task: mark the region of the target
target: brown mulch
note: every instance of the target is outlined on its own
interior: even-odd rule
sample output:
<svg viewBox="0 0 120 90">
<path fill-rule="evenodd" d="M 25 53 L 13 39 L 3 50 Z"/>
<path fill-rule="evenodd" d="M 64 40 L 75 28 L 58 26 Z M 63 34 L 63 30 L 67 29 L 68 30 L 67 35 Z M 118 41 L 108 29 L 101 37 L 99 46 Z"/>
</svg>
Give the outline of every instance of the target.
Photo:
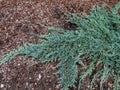
<svg viewBox="0 0 120 90">
<path fill-rule="evenodd" d="M 79 14 L 82 12 L 90 13 L 89 12 L 92 6 L 97 5 L 101 5 L 105 2 L 112 6 L 113 6 L 120 0 L 0 0 L 0 59 L 7 53 L 8 53 L 12 50 L 16 49 L 26 43 L 40 43 L 40 39 L 37 37 L 32 35 L 33 33 L 38 34 L 43 34 L 48 33 L 47 29 L 41 27 L 41 24 L 45 24 L 52 25 L 60 27 L 67 29 L 72 28 L 70 24 L 66 22 L 67 18 L 64 14 L 63 12 L 69 12 Z M 18 56 L 18 57 L 11 61 L 7 63 L 0 66 L 0 90 L 60 90 L 60 86 L 59 88 L 58 83 L 59 75 L 54 74 L 57 72 L 58 68 L 55 67 L 57 63 L 57 62 L 46 64 L 44 65 L 40 64 L 36 64 L 38 60 L 32 61 L 31 58 L 30 58 L 25 61 L 23 61 L 24 57 L 22 56 Z M 81 90 L 89 90 L 89 83 L 90 79 L 88 78 L 84 84 Z M 113 89 L 109 89 L 113 86 L 111 81 L 105 86 L 104 90 L 111 90 Z M 99 90 L 99 85 L 92 89 L 95 90 Z M 71 88 L 70 90 L 77 90 L 77 88 Z M 77 87 L 77 83 L 76 86 Z"/>
</svg>

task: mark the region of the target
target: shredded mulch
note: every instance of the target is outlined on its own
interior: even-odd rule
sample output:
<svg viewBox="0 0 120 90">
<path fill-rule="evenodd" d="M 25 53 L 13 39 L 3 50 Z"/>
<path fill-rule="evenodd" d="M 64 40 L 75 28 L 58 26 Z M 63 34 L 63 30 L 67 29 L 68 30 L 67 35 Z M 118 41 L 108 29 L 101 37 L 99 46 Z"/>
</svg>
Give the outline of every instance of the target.
<svg viewBox="0 0 120 90">
<path fill-rule="evenodd" d="M 95 5 L 101 5 L 105 2 L 110 5 L 113 6 L 120 0 L 0 0 L 0 60 L 5 54 L 9 53 L 12 50 L 14 50 L 26 43 L 41 43 L 40 39 L 32 34 L 45 34 L 49 31 L 45 28 L 41 27 L 41 24 L 46 24 L 59 27 L 66 29 L 70 29 L 76 27 L 70 23 L 67 22 L 68 18 L 63 14 L 66 12 L 75 13 L 79 15 L 82 13 L 87 13 L 89 14 L 90 9 Z M 0 90 L 60 90 L 61 88 L 58 84 L 58 80 L 60 76 L 55 74 L 58 70 L 59 69 L 55 67 L 58 62 L 51 63 L 43 65 L 44 64 L 36 64 L 39 62 L 36 60 L 31 60 L 31 58 L 28 59 L 24 61 L 23 62 L 24 58 L 23 56 L 18 56 L 13 60 L 5 64 L 1 65 L 0 66 Z M 104 90 L 112 90 L 113 80 L 109 80 L 104 86 Z M 90 78 L 87 78 L 83 85 L 81 90 L 89 90 L 89 84 Z M 92 89 L 95 90 L 99 90 L 99 79 L 98 81 L 98 85 L 97 85 Z M 70 90 L 77 90 L 77 82 L 75 88 L 70 88 Z"/>
</svg>

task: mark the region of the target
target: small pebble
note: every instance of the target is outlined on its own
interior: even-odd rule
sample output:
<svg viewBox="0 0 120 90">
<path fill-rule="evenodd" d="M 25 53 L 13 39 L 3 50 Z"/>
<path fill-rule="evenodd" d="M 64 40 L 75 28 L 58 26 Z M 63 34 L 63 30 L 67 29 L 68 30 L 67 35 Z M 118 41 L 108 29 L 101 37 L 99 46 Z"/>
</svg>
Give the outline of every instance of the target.
<svg viewBox="0 0 120 90">
<path fill-rule="evenodd" d="M 41 74 L 39 74 L 37 80 L 39 81 L 41 78 L 42 77 Z"/>
<path fill-rule="evenodd" d="M 3 88 L 4 86 L 4 84 L 1 84 L 0 87 Z"/>
<path fill-rule="evenodd" d="M 20 66 L 20 64 L 17 65 Z"/>
<path fill-rule="evenodd" d="M 26 86 L 28 86 L 28 82 L 26 82 Z"/>
<path fill-rule="evenodd" d="M 30 76 L 29 79 L 32 79 Z"/>
</svg>

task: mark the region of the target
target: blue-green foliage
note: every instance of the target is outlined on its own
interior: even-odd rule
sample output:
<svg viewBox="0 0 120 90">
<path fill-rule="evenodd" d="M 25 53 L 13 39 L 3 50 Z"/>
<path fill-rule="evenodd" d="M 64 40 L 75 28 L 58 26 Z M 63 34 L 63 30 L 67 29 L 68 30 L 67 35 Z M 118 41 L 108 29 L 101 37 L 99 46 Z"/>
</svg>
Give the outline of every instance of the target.
<svg viewBox="0 0 120 90">
<path fill-rule="evenodd" d="M 51 32 L 51 33 L 44 35 L 39 35 L 39 37 L 43 40 L 41 44 L 27 44 L 23 46 L 25 47 L 20 47 L 18 50 L 4 56 L 0 62 L 2 64 L 18 55 L 22 54 L 27 56 L 28 57 L 32 57 L 33 59 L 37 58 L 39 59 L 41 63 L 47 63 L 51 62 L 55 60 L 59 60 L 59 64 L 56 66 L 60 68 L 58 72 L 61 76 L 59 84 L 63 87 L 63 90 L 68 90 L 70 86 L 74 86 L 76 80 L 75 79 L 79 78 L 79 90 L 81 84 L 87 76 L 91 75 L 93 70 L 98 66 L 96 65 L 102 64 L 103 66 L 100 71 L 96 72 L 93 76 L 93 78 L 91 81 L 91 90 L 95 81 L 98 77 L 102 80 L 101 81 L 100 85 L 102 90 L 102 85 L 107 78 L 111 76 L 115 78 L 114 86 L 114 90 L 118 90 L 119 89 L 118 84 L 118 82 L 120 78 L 120 31 L 120 14 L 119 16 L 118 11 L 120 8 L 120 3 L 118 3 L 114 8 L 110 8 L 110 11 L 106 12 L 106 5 L 101 6 L 103 7 L 98 7 L 98 6 L 94 8 L 93 9 L 89 15 L 83 18 L 78 16 L 75 14 L 68 15 L 72 17 L 69 21 L 74 24 L 78 27 L 74 30 L 70 30 L 64 31 L 63 29 L 52 27 L 47 27 Z M 79 63 L 82 67 L 86 69 L 81 75 L 82 76 L 78 76 L 78 69 L 76 63 Z M 85 65 L 83 61 L 83 59 L 85 59 L 89 60 L 90 64 L 89 65 Z"/>
</svg>

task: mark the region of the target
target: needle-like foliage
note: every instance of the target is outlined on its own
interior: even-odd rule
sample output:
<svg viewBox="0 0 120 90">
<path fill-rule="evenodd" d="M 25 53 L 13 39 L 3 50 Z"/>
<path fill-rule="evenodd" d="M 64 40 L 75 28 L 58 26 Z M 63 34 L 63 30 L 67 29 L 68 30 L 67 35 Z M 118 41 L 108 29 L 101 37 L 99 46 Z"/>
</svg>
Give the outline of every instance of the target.
<svg viewBox="0 0 120 90">
<path fill-rule="evenodd" d="M 91 90 L 92 90 L 92 86 L 94 85 L 97 78 L 101 78 L 100 85 L 101 90 L 102 90 L 102 85 L 109 77 L 113 77 L 114 79 L 114 84 L 113 89 L 115 90 L 119 90 L 119 83 L 118 85 L 120 78 L 120 14 L 119 16 L 120 3 L 119 3 L 113 8 L 108 8 L 111 10 L 107 11 L 106 10 L 106 4 L 101 7 L 96 6 L 92 9 L 91 13 L 83 18 L 75 14 L 67 15 L 72 17 L 72 18 L 68 21 L 76 25 L 78 27 L 74 30 L 68 30 L 66 31 L 62 29 L 53 27 L 47 27 L 51 32 L 51 33 L 44 35 L 39 35 L 39 37 L 43 40 L 41 44 L 27 44 L 15 51 L 13 51 L 2 58 L 0 62 L 1 64 L 7 62 L 7 61 L 12 59 L 16 56 L 21 54 L 34 59 L 38 58 L 39 59 L 41 63 L 48 63 L 57 60 L 59 61 L 59 64 L 56 66 L 60 68 L 58 72 L 59 73 L 61 77 L 59 82 L 62 87 L 63 90 L 69 90 L 69 86 L 70 87 L 74 86 L 77 78 L 79 78 L 79 84 L 78 89 L 80 90 L 80 86 L 87 76 L 93 75 L 93 79 L 91 81 Z M 82 72 L 80 76 L 78 76 L 78 72 L 77 63 L 78 63 L 86 70 Z M 102 64 L 102 66 L 100 70 L 93 74 L 93 72 L 98 65 L 99 65 Z M 90 62 L 89 64 L 85 64 L 83 60 L 85 59 Z"/>
</svg>

